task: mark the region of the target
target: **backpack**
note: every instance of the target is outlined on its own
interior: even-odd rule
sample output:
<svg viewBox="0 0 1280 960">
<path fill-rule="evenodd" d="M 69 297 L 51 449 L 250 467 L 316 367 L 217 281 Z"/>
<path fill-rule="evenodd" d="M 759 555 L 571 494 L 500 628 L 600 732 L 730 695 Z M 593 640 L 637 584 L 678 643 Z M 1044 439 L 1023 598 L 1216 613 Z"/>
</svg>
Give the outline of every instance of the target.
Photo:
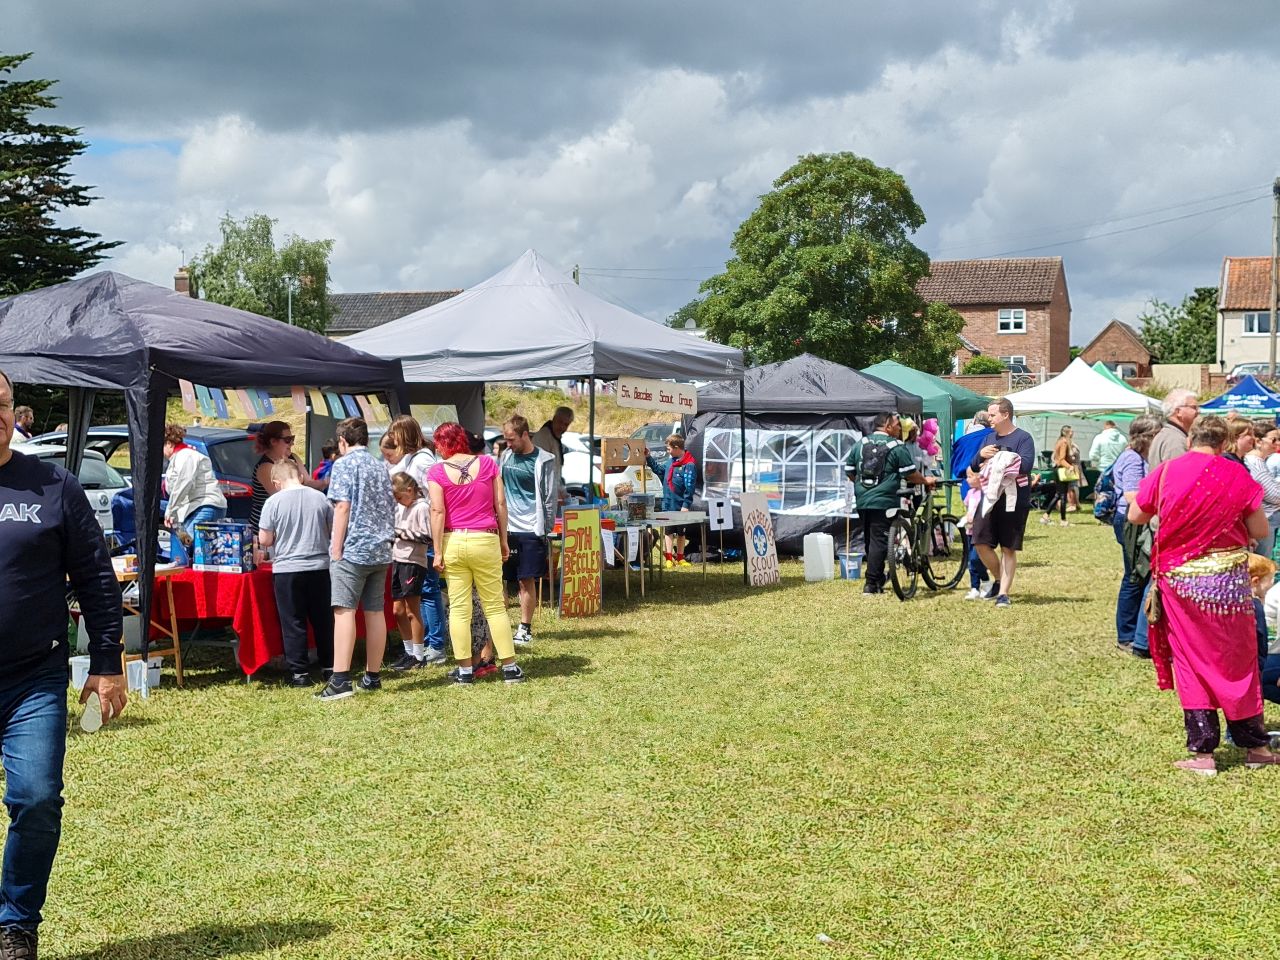
<svg viewBox="0 0 1280 960">
<path fill-rule="evenodd" d="M 879 443 L 865 438 L 860 449 L 858 478 L 861 485 L 868 489 L 876 487 L 883 481 L 885 469 L 890 450 L 899 445 L 899 441 L 892 439 L 886 443 Z"/>
<path fill-rule="evenodd" d="M 1113 474 L 1113 467 L 1110 467 L 1099 476 L 1095 489 L 1093 516 L 1100 522 L 1109 525 L 1113 524 L 1117 501 L 1117 492 L 1115 486 Z"/>
</svg>

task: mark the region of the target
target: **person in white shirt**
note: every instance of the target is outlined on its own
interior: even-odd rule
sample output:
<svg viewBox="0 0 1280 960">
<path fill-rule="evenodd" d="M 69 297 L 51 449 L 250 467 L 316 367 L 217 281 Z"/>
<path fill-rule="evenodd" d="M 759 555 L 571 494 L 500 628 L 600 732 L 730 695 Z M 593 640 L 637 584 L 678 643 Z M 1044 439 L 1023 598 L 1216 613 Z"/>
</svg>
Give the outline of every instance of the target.
<svg viewBox="0 0 1280 960">
<path fill-rule="evenodd" d="M 1108 419 L 1104 424 L 1104 429 L 1094 439 L 1090 447 L 1089 460 L 1100 473 L 1105 473 L 1112 465 L 1127 445 L 1127 441 L 1123 434 L 1118 430 L 1114 421 Z"/>
<path fill-rule="evenodd" d="M 165 479 L 168 501 L 165 513 L 165 525 L 173 531 L 180 527 L 189 537 L 193 537 L 196 523 L 219 521 L 226 515 L 226 500 L 220 489 L 209 459 L 185 443 L 185 427 L 171 422 L 165 429 L 164 453 L 168 463 Z"/>
</svg>

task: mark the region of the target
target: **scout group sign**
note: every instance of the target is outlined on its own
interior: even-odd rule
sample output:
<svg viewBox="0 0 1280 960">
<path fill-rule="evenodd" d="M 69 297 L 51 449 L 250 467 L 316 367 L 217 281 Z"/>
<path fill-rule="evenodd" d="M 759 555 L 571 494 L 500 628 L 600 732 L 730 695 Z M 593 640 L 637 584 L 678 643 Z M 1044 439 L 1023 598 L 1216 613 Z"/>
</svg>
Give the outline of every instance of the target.
<svg viewBox="0 0 1280 960">
<path fill-rule="evenodd" d="M 600 613 L 602 603 L 600 517 L 599 510 L 578 510 L 566 509 L 563 516 L 563 547 L 561 556 L 560 613 L 561 617 L 583 617 Z"/>
</svg>

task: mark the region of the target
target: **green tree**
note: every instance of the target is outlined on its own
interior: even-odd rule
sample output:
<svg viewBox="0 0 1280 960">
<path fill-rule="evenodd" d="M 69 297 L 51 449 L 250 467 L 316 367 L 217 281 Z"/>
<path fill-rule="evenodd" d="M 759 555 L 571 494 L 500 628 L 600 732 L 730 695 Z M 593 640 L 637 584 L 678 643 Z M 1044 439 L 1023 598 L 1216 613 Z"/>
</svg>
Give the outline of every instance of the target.
<svg viewBox="0 0 1280 960">
<path fill-rule="evenodd" d="M 687 329 L 692 319 L 694 328 L 702 325 L 701 313 L 703 305 L 703 299 L 695 298 L 679 308 L 668 317 L 666 322 L 667 326 L 677 329 Z"/>
<path fill-rule="evenodd" d="M 94 198 L 87 193 L 93 187 L 73 184 L 68 167 L 89 145 L 78 138 L 79 128 L 35 121 L 33 113 L 55 107 L 57 98 L 47 93 L 56 81 L 41 79 L 15 80 L 8 77 L 31 57 L 30 53 L 14 55 L 0 54 L 0 296 L 7 296 L 64 281 L 98 264 L 107 252 L 121 242 L 102 242 L 97 234 L 55 222 L 59 213 L 69 208 L 87 206 Z"/>
<path fill-rule="evenodd" d="M 988 375 L 1005 373 L 1008 369 L 1004 363 L 995 357 L 987 355 L 976 355 L 966 362 L 961 371 L 964 375 Z"/>
<path fill-rule="evenodd" d="M 915 286 L 929 271 L 929 257 L 907 238 L 926 221 L 901 175 L 848 152 L 806 155 L 781 175 L 733 237 L 734 254 L 724 272 L 706 280 L 700 289 L 707 294 L 699 313 L 711 339 L 742 348 L 753 363 L 775 362 L 808 352 L 855 368 L 890 358 L 929 372 L 948 372 L 964 320 L 945 304 L 925 304 Z"/>
<path fill-rule="evenodd" d="M 1214 363 L 1216 356 L 1217 307 L 1219 292 L 1217 287 L 1198 287 L 1177 306 L 1155 299 L 1149 302 L 1146 312 L 1138 316 L 1142 338 L 1148 347 L 1162 363 Z"/>
<path fill-rule="evenodd" d="M 322 334 L 326 332 L 331 313 L 328 296 L 329 266 L 334 240 L 307 240 L 292 234 L 278 250 L 272 237 L 275 220 L 256 212 L 239 222 L 227 213 L 220 223 L 222 242 L 217 248 L 209 246 L 189 264 L 193 292 L 208 300 L 289 322 Z"/>
</svg>

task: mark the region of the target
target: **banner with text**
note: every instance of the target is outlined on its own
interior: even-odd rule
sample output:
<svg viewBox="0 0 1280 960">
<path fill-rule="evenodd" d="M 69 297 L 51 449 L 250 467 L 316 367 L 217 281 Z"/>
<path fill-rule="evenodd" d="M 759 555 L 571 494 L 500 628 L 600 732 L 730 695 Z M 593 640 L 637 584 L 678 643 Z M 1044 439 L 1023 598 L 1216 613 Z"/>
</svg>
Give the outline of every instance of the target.
<svg viewBox="0 0 1280 960">
<path fill-rule="evenodd" d="M 559 612 L 562 617 L 583 617 L 599 614 L 602 604 L 600 513 L 596 510 L 575 510 L 565 509 L 563 519 L 563 547 L 561 555 L 561 596 Z"/>
<path fill-rule="evenodd" d="M 774 531 L 771 520 L 768 501 L 765 495 L 760 493 L 743 493 L 740 498 L 746 554 L 748 559 L 749 582 L 753 586 L 777 584 L 781 578 Z"/>
<path fill-rule="evenodd" d="M 617 404 L 622 407 L 653 410 L 683 415 L 697 414 L 697 403 L 696 388 L 691 384 L 674 383 L 666 381 L 623 376 L 618 378 Z"/>
</svg>

